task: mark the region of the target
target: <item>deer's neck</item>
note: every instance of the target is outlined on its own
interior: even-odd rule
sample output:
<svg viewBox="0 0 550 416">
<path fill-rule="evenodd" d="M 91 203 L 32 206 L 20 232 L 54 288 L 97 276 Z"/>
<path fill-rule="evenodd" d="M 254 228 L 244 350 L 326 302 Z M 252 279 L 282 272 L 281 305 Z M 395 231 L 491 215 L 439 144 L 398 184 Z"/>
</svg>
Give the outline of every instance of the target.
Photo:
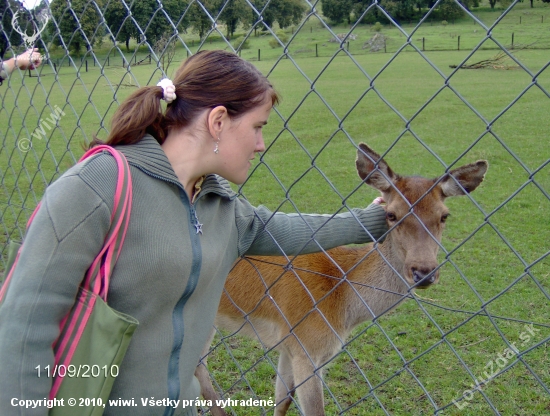
<svg viewBox="0 0 550 416">
<path fill-rule="evenodd" d="M 408 293 L 408 287 L 396 272 L 403 273 L 404 267 L 403 262 L 394 254 L 392 238 L 390 233 L 383 244 L 377 246 L 377 251 L 372 252 L 368 257 L 364 267 L 359 266 L 349 277 L 353 287 L 349 291 L 349 295 L 352 299 L 348 302 L 347 321 L 347 326 L 350 331 L 357 325 L 366 321 L 371 320 L 397 305 L 404 300 Z M 358 261 L 364 257 L 372 249 L 372 245 L 368 245 L 358 253 Z M 358 294 L 362 299 L 358 299 Z"/>
</svg>

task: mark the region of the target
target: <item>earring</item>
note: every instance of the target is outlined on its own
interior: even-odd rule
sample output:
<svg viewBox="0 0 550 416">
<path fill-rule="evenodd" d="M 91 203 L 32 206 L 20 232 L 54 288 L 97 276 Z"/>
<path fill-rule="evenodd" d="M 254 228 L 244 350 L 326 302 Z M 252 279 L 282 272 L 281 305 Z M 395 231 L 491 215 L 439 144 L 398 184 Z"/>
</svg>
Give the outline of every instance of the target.
<svg viewBox="0 0 550 416">
<path fill-rule="evenodd" d="M 219 152 L 219 140 L 220 142 L 219 136 L 215 145 L 214 152 L 216 154 L 220 153 Z"/>
</svg>

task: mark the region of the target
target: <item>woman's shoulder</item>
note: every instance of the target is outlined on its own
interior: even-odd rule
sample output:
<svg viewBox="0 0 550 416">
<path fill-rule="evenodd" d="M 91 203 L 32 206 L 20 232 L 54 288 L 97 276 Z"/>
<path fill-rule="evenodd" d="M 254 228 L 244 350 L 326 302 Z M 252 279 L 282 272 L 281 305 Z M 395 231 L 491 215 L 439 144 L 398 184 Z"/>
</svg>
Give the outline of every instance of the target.
<svg viewBox="0 0 550 416">
<path fill-rule="evenodd" d="M 89 202 L 92 198 L 98 198 L 111 207 L 117 183 L 118 169 L 116 161 L 108 152 L 102 152 L 77 163 L 70 168 L 48 187 L 45 195 L 51 198 L 53 196 L 61 198 L 67 202 L 85 197 Z"/>
</svg>

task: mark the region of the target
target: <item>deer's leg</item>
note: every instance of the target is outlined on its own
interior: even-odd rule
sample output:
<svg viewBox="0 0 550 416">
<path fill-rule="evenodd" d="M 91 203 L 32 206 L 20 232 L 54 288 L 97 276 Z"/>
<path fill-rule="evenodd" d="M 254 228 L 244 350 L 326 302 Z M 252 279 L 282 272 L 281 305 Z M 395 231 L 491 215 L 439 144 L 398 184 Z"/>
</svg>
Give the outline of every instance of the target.
<svg viewBox="0 0 550 416">
<path fill-rule="evenodd" d="M 297 387 L 298 402 L 302 411 L 305 416 L 325 416 L 322 377 L 322 368 L 315 373 L 315 365 L 311 362 L 311 357 L 306 354 L 300 354 L 293 358 L 294 379 Z"/>
<path fill-rule="evenodd" d="M 212 327 L 212 332 L 201 353 L 201 357 L 204 357 L 199 363 L 195 371 L 195 375 L 197 378 L 201 387 L 201 394 L 205 400 L 211 400 L 213 404 L 212 408 L 210 410 L 212 416 L 227 416 L 227 413 L 220 407 L 216 405 L 216 400 L 220 400 L 220 397 L 214 388 L 207 367 L 207 355 L 210 349 L 211 344 L 215 335 L 215 329 Z"/>
<path fill-rule="evenodd" d="M 275 410 L 275 416 L 285 416 L 292 401 L 291 396 L 294 396 L 294 388 L 295 386 L 292 366 L 292 362 L 286 351 L 282 351 L 279 358 L 277 371 L 278 373 L 276 381 L 276 400 L 277 406 Z"/>
</svg>

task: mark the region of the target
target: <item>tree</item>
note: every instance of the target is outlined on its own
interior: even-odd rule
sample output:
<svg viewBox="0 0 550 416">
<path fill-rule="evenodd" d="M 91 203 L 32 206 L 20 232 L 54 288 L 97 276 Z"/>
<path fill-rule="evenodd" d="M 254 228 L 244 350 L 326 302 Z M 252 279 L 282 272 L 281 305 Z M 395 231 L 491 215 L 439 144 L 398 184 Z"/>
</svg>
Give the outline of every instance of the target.
<svg viewBox="0 0 550 416">
<path fill-rule="evenodd" d="M 322 11 L 324 16 L 331 20 L 332 23 L 336 24 L 341 23 L 345 18 L 349 24 L 351 22 L 350 16 L 353 6 L 352 0 L 323 0 L 322 5 Z"/>
<path fill-rule="evenodd" d="M 461 17 L 464 13 L 461 7 L 452 0 L 444 0 L 440 3 L 439 8 L 440 17 L 442 20 L 453 21 Z"/>
<path fill-rule="evenodd" d="M 510 5 L 512 0 L 489 0 L 489 3 L 491 7 L 493 10 L 497 2 L 498 2 L 502 5 L 501 6 L 505 8 L 509 6 Z M 521 1 L 523 0 L 519 0 Z"/>
<path fill-rule="evenodd" d="M 84 0 L 53 0 L 50 5 L 50 9 L 54 20 L 49 23 L 55 42 L 59 45 L 65 45 L 72 51 L 79 53 L 83 45 L 89 50 L 92 48 L 96 39 L 104 35 L 103 31 L 99 30 L 102 17 L 94 5 L 101 7 L 102 0 L 96 0 L 95 3 Z"/>
<path fill-rule="evenodd" d="M 398 23 L 402 21 L 407 21 L 415 19 L 415 7 L 419 7 L 419 0 L 380 0 L 380 7 L 384 10 L 386 14 L 381 12 L 378 8 L 373 8 L 369 14 L 363 18 L 363 22 L 367 23 L 382 22 L 388 22 L 395 21 Z M 357 16 L 361 16 L 366 8 L 371 7 L 371 0 L 359 0 L 354 6 L 354 14 Z M 385 15 L 389 15 L 391 20 Z"/>
<path fill-rule="evenodd" d="M 189 11 L 190 17 L 190 22 L 195 32 L 199 33 L 199 38 L 203 39 L 207 31 L 211 29 L 215 23 L 215 19 L 217 18 L 219 7 L 219 3 L 214 0 L 201 0 L 200 3 L 196 1 L 192 4 Z"/>
<path fill-rule="evenodd" d="M 237 28 L 240 23 L 248 23 L 252 18 L 251 10 L 247 3 L 243 0 L 229 0 L 225 3 L 221 0 L 221 6 L 218 8 L 224 7 L 219 17 L 220 21 L 226 25 L 226 35 L 228 39 L 232 38 Z"/>
<path fill-rule="evenodd" d="M 264 23 L 269 27 L 272 27 L 274 22 L 278 23 L 280 28 L 283 29 L 293 24 L 296 24 L 300 22 L 305 11 L 305 7 L 300 0 L 271 0 L 262 15 Z M 262 11 L 267 3 L 267 0 L 254 0 L 253 3 L 258 11 Z M 254 14 L 254 22 L 258 17 Z"/>
<path fill-rule="evenodd" d="M 104 13 L 105 20 L 111 34 L 111 41 L 117 41 L 124 42 L 126 46 L 126 51 L 130 50 L 129 45 L 130 39 L 138 34 L 135 26 L 133 20 L 129 18 L 129 12 L 125 5 L 120 1 L 109 1 L 105 10 Z"/>
<path fill-rule="evenodd" d="M 185 30 L 187 23 L 187 19 L 182 19 L 183 13 L 187 6 L 186 1 L 176 0 L 163 0 L 161 5 L 155 0 L 144 0 L 125 3 L 131 5 L 129 11 L 126 5 L 120 0 L 111 0 L 104 11 L 105 19 L 110 30 L 116 40 L 125 42 L 127 50 L 129 50 L 129 42 L 133 37 L 138 43 L 145 40 L 150 44 L 154 45 L 158 40 L 167 36 L 170 37 L 180 30 Z"/>
<path fill-rule="evenodd" d="M 153 49 L 160 58 L 159 62 L 164 73 L 167 73 L 169 65 L 170 65 L 175 55 L 176 49 L 176 42 L 166 34 L 156 41 L 153 47 Z"/>
</svg>

